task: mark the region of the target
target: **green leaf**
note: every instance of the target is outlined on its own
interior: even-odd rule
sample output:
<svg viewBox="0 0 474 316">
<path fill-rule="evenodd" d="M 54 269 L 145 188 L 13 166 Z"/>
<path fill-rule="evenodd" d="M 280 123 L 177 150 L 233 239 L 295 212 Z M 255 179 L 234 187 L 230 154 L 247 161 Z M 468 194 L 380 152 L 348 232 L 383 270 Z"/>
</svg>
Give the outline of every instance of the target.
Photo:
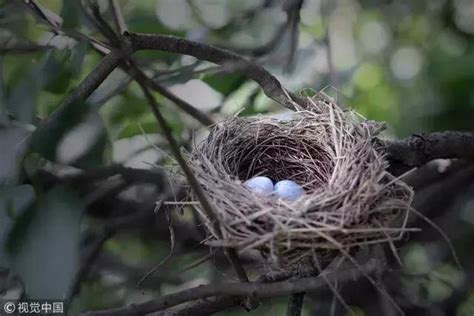
<svg viewBox="0 0 474 316">
<path fill-rule="evenodd" d="M 229 95 L 237 89 L 246 81 L 245 77 L 239 74 L 218 74 L 206 75 L 202 80 L 221 93 L 225 96 Z"/>
<path fill-rule="evenodd" d="M 35 197 L 35 193 L 33 187 L 30 185 L 21 185 L 14 187 L 7 187 L 7 186 L 0 188 L 0 262 L 0 266 L 4 267 L 8 266 L 10 262 L 10 258 L 6 251 L 6 243 L 8 235 L 12 228 L 16 218 L 20 216 L 34 201 Z"/>
<path fill-rule="evenodd" d="M 55 188 L 39 199 L 37 203 L 15 222 L 15 226 L 8 239 L 8 248 L 12 256 L 13 270 L 22 280 L 28 298 L 56 299 L 64 298 L 70 286 L 78 266 L 80 233 L 80 220 L 84 207 L 77 196 L 63 188 Z"/>
<path fill-rule="evenodd" d="M 474 293 L 472 290 L 471 292 L 465 301 L 459 305 L 456 311 L 456 316 L 470 316 L 474 315 Z"/>
<path fill-rule="evenodd" d="M 50 52 L 42 70 L 45 81 L 44 89 L 52 93 L 61 94 L 66 92 L 74 78 L 80 74 L 83 62 L 88 46 L 85 42 L 75 45 L 73 49 L 57 50 L 53 50 Z"/>
<path fill-rule="evenodd" d="M 105 156 L 109 143 L 108 135 L 100 115 L 88 104 L 84 105 L 80 104 L 71 104 L 52 121 L 48 122 L 39 128 L 33 133 L 31 146 L 32 150 L 38 153 L 48 160 L 64 163 L 82 168 L 88 168 L 100 165 L 105 162 L 107 157 Z"/>
<path fill-rule="evenodd" d="M 63 6 L 61 10 L 61 16 L 63 20 L 62 28 L 67 29 L 73 29 L 79 26 L 81 21 L 82 15 L 82 9 L 79 1 L 75 0 L 63 0 Z"/>
<path fill-rule="evenodd" d="M 0 148 L 7 149 L 7 148 L 12 150 L 4 150 L 0 156 L 0 184 L 16 184 L 19 178 L 22 158 L 28 147 L 28 136 L 29 132 L 25 129 L 21 127 L 9 127 L 1 128 L 0 126 Z"/>
<path fill-rule="evenodd" d="M 6 92 L 4 80 L 3 69 L 4 58 L 0 54 L 0 126 L 2 125 L 6 125 L 9 120 L 8 121 L 7 110 L 7 106 L 6 108 L 7 103 L 6 96 Z"/>
<path fill-rule="evenodd" d="M 432 268 L 432 263 L 431 265 L 430 259 L 426 250 L 422 245 L 418 244 L 412 244 L 404 249 L 403 256 L 404 269 L 409 273 L 414 274 L 425 274 L 430 272 Z"/>
<path fill-rule="evenodd" d="M 36 106 L 38 94 L 42 86 L 41 65 L 36 65 L 14 85 L 8 96 L 7 106 L 8 110 L 15 116 L 16 120 L 26 123 L 30 123 L 32 122 L 36 112 Z"/>
<path fill-rule="evenodd" d="M 56 149 L 60 141 L 68 131 L 69 131 L 75 126 L 79 124 L 86 116 L 89 111 L 89 106 L 81 103 L 74 103 L 64 108 L 64 109 L 53 121 L 47 121 L 32 134 L 31 142 L 32 150 L 40 154 L 47 159 L 54 161 L 56 160 Z"/>
</svg>

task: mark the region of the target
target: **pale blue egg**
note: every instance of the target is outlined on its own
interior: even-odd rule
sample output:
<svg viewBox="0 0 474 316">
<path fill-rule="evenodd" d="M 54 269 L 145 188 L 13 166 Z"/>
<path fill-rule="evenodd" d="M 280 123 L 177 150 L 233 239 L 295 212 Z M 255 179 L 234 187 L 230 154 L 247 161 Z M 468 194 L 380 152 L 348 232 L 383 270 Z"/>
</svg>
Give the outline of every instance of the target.
<svg viewBox="0 0 474 316">
<path fill-rule="evenodd" d="M 263 176 L 258 176 L 250 179 L 244 182 L 244 186 L 245 186 L 251 190 L 259 194 L 271 194 L 273 190 L 273 183 L 271 179 L 267 177 Z"/>
<path fill-rule="evenodd" d="M 274 193 L 279 197 L 286 200 L 294 201 L 296 200 L 304 194 L 304 191 L 302 187 L 295 182 L 291 180 L 283 180 L 278 182 L 277 182 L 274 187 Z"/>
</svg>

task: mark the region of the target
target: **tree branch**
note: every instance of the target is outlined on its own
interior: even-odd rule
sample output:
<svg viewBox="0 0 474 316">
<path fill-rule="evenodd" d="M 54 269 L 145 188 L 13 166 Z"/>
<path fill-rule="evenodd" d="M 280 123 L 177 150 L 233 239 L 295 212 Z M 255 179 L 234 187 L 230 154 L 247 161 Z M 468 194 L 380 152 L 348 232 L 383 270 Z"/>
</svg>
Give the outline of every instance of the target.
<svg viewBox="0 0 474 316">
<path fill-rule="evenodd" d="M 455 158 L 474 159 L 474 133 L 470 132 L 463 132 L 448 131 L 444 132 L 437 132 L 429 134 L 416 134 L 402 140 L 390 141 L 385 143 L 389 160 L 396 164 L 401 164 L 407 167 L 407 169 L 420 166 L 432 160 L 442 158 Z"/>
<path fill-rule="evenodd" d="M 140 85 L 149 103 L 153 113 L 170 145 L 170 148 L 178 163 L 184 172 L 189 184 L 193 190 L 208 218 L 214 226 L 215 233 L 220 234 L 220 228 L 218 224 L 218 219 L 201 186 L 186 162 L 181 153 L 178 142 L 173 137 L 171 128 L 168 125 L 165 119 L 162 115 L 159 109 L 158 104 L 155 99 L 146 86 L 145 82 L 139 80 Z M 232 248 L 226 250 L 227 255 L 239 278 L 243 282 L 248 282 L 248 278 L 245 271 L 241 265 L 235 252 Z"/>
<path fill-rule="evenodd" d="M 53 124 L 57 121 L 61 114 L 67 112 L 70 107 L 75 106 L 83 106 L 82 104 L 100 85 L 117 66 L 125 55 L 131 53 L 131 47 L 129 46 L 122 49 L 114 49 L 102 59 L 102 60 L 94 69 L 79 85 L 62 103 L 56 111 L 51 116 L 44 120 L 34 133 L 42 132 L 46 126 Z"/>
<path fill-rule="evenodd" d="M 225 65 L 229 63 L 240 65 L 237 70 L 241 72 L 251 79 L 257 82 L 262 88 L 265 94 L 280 104 L 294 111 L 296 104 L 304 108 L 308 107 L 308 101 L 304 98 L 298 96 L 284 89 L 278 79 L 263 68 L 239 55 L 225 50 L 201 43 L 188 40 L 172 36 L 129 33 L 127 32 L 123 34 L 131 39 L 132 47 L 136 50 L 159 50 L 192 56 L 198 59 L 207 61 L 221 65 Z"/>
<path fill-rule="evenodd" d="M 289 280 L 272 283 L 259 283 L 255 282 L 249 283 L 226 283 L 205 285 L 196 287 L 179 292 L 163 296 L 157 299 L 123 308 L 91 312 L 84 314 L 84 316 L 112 316 L 110 315 L 123 316 L 140 315 L 161 310 L 193 300 L 200 299 L 204 299 L 209 297 L 225 295 L 236 296 L 248 296 L 262 298 L 285 296 L 290 294 L 304 292 L 310 292 L 315 290 L 335 281 L 343 282 L 368 273 L 373 273 L 377 268 L 376 262 L 372 261 L 364 266 L 356 269 L 350 269 L 328 274 L 324 278 L 320 277 L 307 277 L 295 280 Z"/>
<path fill-rule="evenodd" d="M 212 125 L 215 123 L 213 119 L 186 101 L 180 98 L 173 93 L 165 87 L 161 85 L 154 80 L 148 77 L 143 71 L 138 68 L 133 62 L 131 67 L 122 66 L 122 68 L 126 70 L 128 74 L 132 76 L 134 79 L 139 80 L 145 84 L 150 88 L 155 91 L 159 93 L 174 103 L 182 110 L 187 113 L 201 123 L 206 126 Z"/>
<path fill-rule="evenodd" d="M 119 4 L 118 0 L 109 0 L 109 7 L 111 7 L 114 19 L 118 32 L 118 34 L 123 34 L 126 30 L 127 32 L 127 28 L 123 14 Z"/>
</svg>

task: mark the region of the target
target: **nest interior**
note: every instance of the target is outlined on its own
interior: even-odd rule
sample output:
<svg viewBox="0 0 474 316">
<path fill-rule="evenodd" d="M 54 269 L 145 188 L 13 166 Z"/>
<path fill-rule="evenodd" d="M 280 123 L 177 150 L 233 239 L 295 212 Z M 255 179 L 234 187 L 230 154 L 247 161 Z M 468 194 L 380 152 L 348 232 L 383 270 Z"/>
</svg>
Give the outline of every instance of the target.
<svg viewBox="0 0 474 316">
<path fill-rule="evenodd" d="M 216 124 L 207 138 L 195 146 L 188 156 L 188 161 L 213 206 L 218 218 L 219 233 L 197 206 L 197 210 L 204 216 L 209 235 L 207 242 L 213 246 L 234 247 L 240 250 L 255 249 L 281 266 L 290 265 L 307 257 L 331 255 L 339 251 L 347 252 L 354 248 L 373 243 L 390 242 L 401 237 L 404 231 L 413 193 L 409 187 L 386 171 L 388 165 L 383 153 L 374 143 L 374 139 L 382 129 L 380 124 L 365 120 L 352 111 L 343 111 L 335 104 L 326 100 L 312 100 L 313 109 L 295 112 L 289 119 L 282 120 L 265 117 L 240 118 L 234 117 Z M 305 194 L 294 202 L 257 194 L 243 186 L 244 181 L 258 175 L 270 177 L 274 182 L 285 179 L 293 180 L 304 188 Z"/>
</svg>

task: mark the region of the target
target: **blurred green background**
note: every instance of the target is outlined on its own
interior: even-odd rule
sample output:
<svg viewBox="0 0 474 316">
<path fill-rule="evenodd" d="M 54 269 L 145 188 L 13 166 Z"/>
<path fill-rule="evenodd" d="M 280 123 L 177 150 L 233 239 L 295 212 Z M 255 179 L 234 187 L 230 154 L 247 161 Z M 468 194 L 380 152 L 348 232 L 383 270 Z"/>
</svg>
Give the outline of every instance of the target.
<svg viewBox="0 0 474 316">
<path fill-rule="evenodd" d="M 168 147 L 138 85 L 117 68 L 88 100 L 81 110 L 65 114 L 46 136 L 30 137 L 36 127 L 50 115 L 103 57 L 87 41 L 70 38 L 78 32 L 102 41 L 106 40 L 85 13 L 93 2 L 106 21 L 114 24 L 109 1 L 79 1 L 42 0 L 37 2 L 59 26 L 56 34 L 21 1 L 0 1 L 0 243 L 1 286 L 5 297 L 62 298 L 69 296 L 76 272 L 96 240 L 100 240 L 103 227 L 123 217 L 135 219 L 105 238 L 102 250 L 94 259 L 79 292 L 74 297 L 70 313 L 130 304 L 213 280 L 234 278 L 224 259 L 216 258 L 184 273 L 178 271 L 210 252 L 200 242 L 204 235 L 198 219 L 186 208 L 182 214 L 171 211 L 176 237 L 174 255 L 139 289 L 136 282 L 169 253 L 170 241 L 165 215 L 153 215 L 154 202 L 161 199 L 172 199 L 174 188 L 162 173 L 171 160 Z M 474 113 L 474 0 L 379 1 L 367 0 L 305 0 L 301 9 L 296 36 L 278 31 L 288 18 L 281 1 L 273 0 L 124 0 L 119 2 L 129 31 L 174 35 L 254 55 L 255 61 L 277 76 L 285 87 L 293 91 L 319 91 L 334 98 L 340 106 L 353 108 L 369 119 L 388 122 L 387 137 L 400 138 L 416 133 L 449 130 L 473 130 Z M 408 315 L 474 315 L 474 259 L 472 253 L 474 233 L 474 206 L 472 176 L 460 180 L 452 175 L 448 184 L 438 179 L 436 190 L 428 186 L 418 205 L 428 208 L 425 214 L 441 225 L 451 239 L 462 262 L 464 271 L 457 268 L 442 237 L 427 226 L 425 232 L 400 245 L 404 266 L 386 286 Z M 139 67 L 174 93 L 216 120 L 232 115 L 285 114 L 284 108 L 266 97 L 256 83 L 233 71 L 222 72 L 213 65 L 188 56 L 148 51 L 135 54 Z M 165 116 L 182 145 L 189 148 L 195 136 L 198 140 L 205 128 L 163 96 L 155 93 Z M 356 315 L 377 315 L 373 307 L 381 300 L 376 291 L 366 284 L 355 283 L 341 289 Z M 305 315 L 326 314 L 334 300 L 331 291 L 322 292 L 305 300 Z M 116 165 L 152 171 L 153 179 L 141 179 L 119 172 L 98 176 L 96 170 L 107 170 Z M 286 302 L 284 298 L 266 303 L 254 313 L 265 315 L 285 315 Z M 255 276 L 262 271 L 250 256 L 247 260 Z M 76 176 L 82 169 L 96 177 L 77 180 Z M 275 39 L 271 49 L 262 54 L 255 51 Z M 350 315 L 336 300 L 337 314 Z M 231 315 L 246 315 L 245 311 L 237 309 Z M 298 45 L 291 49 L 295 37 Z"/>
</svg>

